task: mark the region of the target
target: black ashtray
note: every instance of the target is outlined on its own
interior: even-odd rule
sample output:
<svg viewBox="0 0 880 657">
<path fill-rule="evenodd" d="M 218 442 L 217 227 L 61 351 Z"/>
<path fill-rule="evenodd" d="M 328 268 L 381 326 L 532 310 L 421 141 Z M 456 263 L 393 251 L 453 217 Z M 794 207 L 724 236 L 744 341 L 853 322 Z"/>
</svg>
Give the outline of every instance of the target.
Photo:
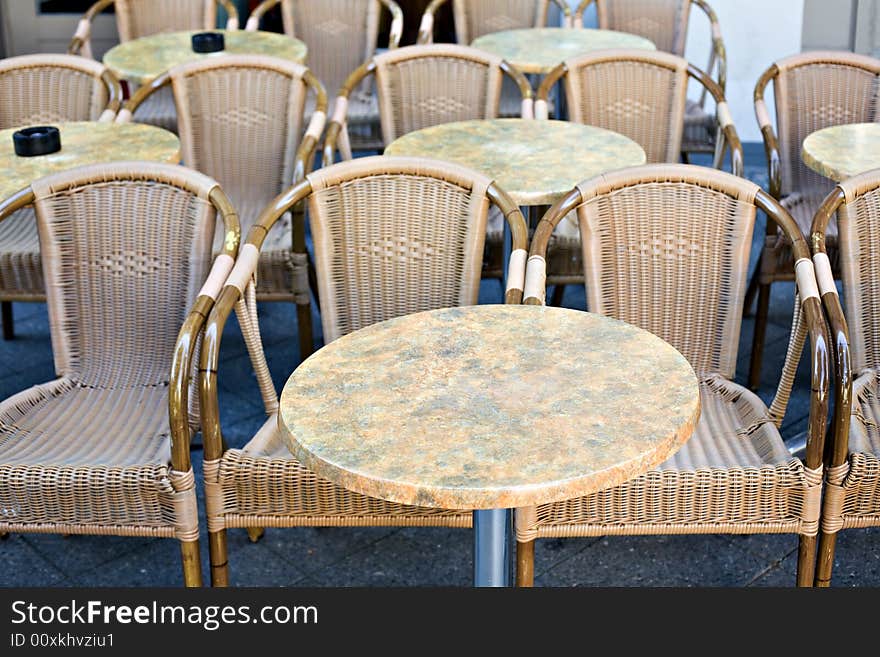
<svg viewBox="0 0 880 657">
<path fill-rule="evenodd" d="M 13 133 L 14 148 L 16 155 L 24 157 L 38 156 L 57 152 L 62 148 L 59 129 L 52 126 L 36 126 L 19 130 Z"/>
<path fill-rule="evenodd" d="M 221 51 L 225 49 L 225 41 L 223 33 L 213 32 L 203 32 L 201 33 L 193 34 L 191 38 L 192 50 L 198 53 L 211 53 Z"/>
</svg>

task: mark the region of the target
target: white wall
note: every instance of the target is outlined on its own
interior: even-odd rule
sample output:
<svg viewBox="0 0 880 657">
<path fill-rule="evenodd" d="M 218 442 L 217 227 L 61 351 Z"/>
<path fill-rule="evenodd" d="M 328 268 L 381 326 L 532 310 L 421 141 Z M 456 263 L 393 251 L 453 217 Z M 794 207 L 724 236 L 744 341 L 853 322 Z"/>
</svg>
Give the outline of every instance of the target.
<svg viewBox="0 0 880 657">
<path fill-rule="evenodd" d="M 755 82 L 774 60 L 801 51 L 804 5 L 804 0 L 709 0 L 718 17 L 727 52 L 728 70 L 727 97 L 738 133 L 742 141 L 762 141 L 754 114 L 752 98 Z M 708 20 L 698 8 L 692 8 L 686 55 L 699 69 L 707 65 L 711 39 Z M 591 8 L 585 19 L 585 26 L 595 26 L 595 11 Z M 572 7 L 577 6 L 579 0 L 568 0 Z"/>
</svg>

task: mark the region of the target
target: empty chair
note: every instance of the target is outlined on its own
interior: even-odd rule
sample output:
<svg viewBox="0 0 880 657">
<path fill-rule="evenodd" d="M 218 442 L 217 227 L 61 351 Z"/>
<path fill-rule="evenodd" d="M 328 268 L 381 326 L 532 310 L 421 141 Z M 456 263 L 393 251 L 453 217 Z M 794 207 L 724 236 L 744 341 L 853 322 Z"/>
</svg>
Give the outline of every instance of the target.
<svg viewBox="0 0 880 657">
<path fill-rule="evenodd" d="M 189 390 L 201 329 L 236 255 L 240 235 L 236 214 L 215 181 L 184 167 L 143 162 L 127 162 L 83 167 L 43 178 L 0 204 L 0 222 L 22 207 L 34 205 L 39 226 L 46 276 L 50 331 L 57 379 L 17 393 L 0 404 L 0 532 L 90 534 L 177 538 L 181 543 L 185 584 L 201 585 L 198 543 L 199 527 L 194 476 L 190 460 L 190 441 L 198 426 L 197 389 Z M 212 266 L 212 242 L 218 216 L 226 232 L 225 247 Z"/>
<path fill-rule="evenodd" d="M 755 88 L 755 111 L 762 133 L 768 161 L 769 190 L 795 218 L 804 234 L 809 234 L 811 222 L 823 199 L 833 188 L 833 182 L 806 167 L 801 158 L 802 143 L 811 132 L 834 125 L 874 121 L 878 119 L 876 101 L 880 79 L 880 60 L 848 52 L 820 51 L 802 53 L 779 60 L 763 73 Z M 749 377 L 749 386 L 756 389 L 759 384 L 772 282 L 791 279 L 791 250 L 784 236 L 769 223 L 760 260 L 751 282 L 746 308 L 750 308 L 754 293 L 758 293 L 757 311 Z M 829 222 L 826 244 L 834 275 L 839 277 L 836 221 Z M 764 99 L 765 89 L 772 80 L 776 119 L 775 130 Z"/>
<path fill-rule="evenodd" d="M 92 57 L 91 42 L 91 23 L 98 14 L 112 5 L 115 11 L 117 29 L 121 43 L 162 32 L 208 29 L 216 28 L 217 21 L 217 7 L 221 5 L 228 15 L 226 29 L 238 29 L 238 13 L 232 0 L 99 0 L 89 8 L 80 21 L 68 49 L 69 54 Z M 177 121 L 171 96 L 166 93 L 157 95 L 141 107 L 136 118 L 140 122 L 151 124 L 176 132 Z"/>
<path fill-rule="evenodd" d="M 714 166 L 721 167 L 726 147 L 730 147 L 730 164 L 734 175 L 742 175 L 743 165 L 742 148 L 721 88 L 707 75 L 679 56 L 666 53 L 631 49 L 612 49 L 594 52 L 567 60 L 545 77 L 538 91 L 535 110 L 537 118 L 547 118 L 547 100 L 555 84 L 561 79 L 567 103 L 570 120 L 611 130 L 629 137 L 645 149 L 647 163 L 677 163 L 680 158 L 688 83 L 694 79 L 712 96 L 717 108 L 715 119 L 721 137 L 717 143 Z M 548 255 L 548 283 L 556 286 L 552 302 L 556 306 L 561 302 L 563 285 L 583 281 L 580 239 L 573 222 L 564 222 L 555 236 Z"/>
<path fill-rule="evenodd" d="M 314 244 L 323 329 L 327 342 L 379 321 L 425 310 L 477 304 L 486 223 L 490 204 L 497 206 L 510 224 L 513 244 L 506 301 L 517 305 L 521 301 L 528 228 L 513 200 L 490 180 L 473 171 L 444 162 L 412 158 L 368 157 L 320 169 L 268 205 L 252 230 L 205 329 L 206 340 L 202 354 L 202 395 L 204 426 L 206 504 L 211 551 L 212 583 L 227 585 L 226 529 L 237 528 L 316 526 L 471 526 L 472 513 L 406 506 L 353 493 L 316 476 L 297 461 L 287 449 L 278 428 L 278 400 L 260 343 L 252 284 L 264 238 L 281 215 L 300 201 L 307 201 Z M 217 364 L 224 323 L 235 306 L 264 401 L 267 421 L 242 449 L 225 449 L 218 413 L 217 387 L 224 376 Z"/>
<path fill-rule="evenodd" d="M 659 50 L 684 57 L 691 10 L 694 5 L 705 14 L 710 24 L 712 46 L 705 71 L 717 82 L 721 90 L 725 93 L 727 72 L 726 53 L 717 16 L 711 7 L 702 0 L 583 0 L 578 7 L 573 20 L 575 27 L 583 27 L 583 15 L 589 6 L 595 5 L 599 28 L 637 34 L 651 40 Z M 707 95 L 704 89 L 698 100 L 688 99 L 685 110 L 681 152 L 685 154 L 693 152 L 714 152 L 716 146 L 717 124 L 713 115 L 705 110 Z"/>
<path fill-rule="evenodd" d="M 846 180 L 833 189 L 817 212 L 812 228 L 811 240 L 820 290 L 835 339 L 836 377 L 834 432 L 827 468 L 816 582 L 820 586 L 828 586 L 831 582 L 837 532 L 850 528 L 880 526 L 880 348 L 880 292 L 876 283 L 880 277 L 880 266 L 876 246 L 880 231 L 880 170 L 873 170 Z M 835 233 L 846 311 L 844 316 L 834 279 L 827 240 Z M 829 230 L 837 216 L 834 233 Z"/>
<path fill-rule="evenodd" d="M 312 166 L 314 153 L 324 129 L 327 106 L 326 92 L 314 75 L 302 65 L 282 59 L 252 55 L 229 55 L 216 59 L 209 58 L 176 67 L 150 85 L 141 88 L 120 113 L 118 121 L 128 120 L 140 104 L 167 85 L 171 85 L 177 109 L 183 160 L 189 166 L 219 181 L 237 209 L 244 230 L 249 230 L 267 203 L 284 189 L 300 181 Z M 257 298 L 269 301 L 291 301 L 297 303 L 303 358 L 311 352 L 312 341 L 307 257 L 305 247 L 305 226 L 301 208 L 277 221 L 265 241 L 258 279 Z M 310 99 L 313 109 L 307 129 L 303 112 Z M 218 234 L 215 249 L 220 250 L 222 235 Z"/>
<path fill-rule="evenodd" d="M 393 0 L 265 0 L 253 11 L 248 19 L 246 29 L 256 30 L 266 12 L 279 4 L 285 34 L 305 42 L 308 48 L 307 64 L 331 95 L 336 94 L 352 71 L 375 55 L 382 10 L 389 12 L 392 18 L 387 48 L 391 50 L 398 48 L 403 28 L 403 12 Z M 379 109 L 374 91 L 368 83 L 357 88 L 350 96 L 347 114 L 353 150 L 377 150 L 383 147 L 379 126 Z"/>
<path fill-rule="evenodd" d="M 69 121 L 114 121 L 122 99 L 122 90 L 118 80 L 102 64 L 79 57 L 40 54 L 0 59 L 0 129 L 52 124 Z M 41 266 L 38 233 L 32 209 L 24 208 L 0 224 L 0 297 L 3 319 L 3 338 L 13 338 L 12 301 L 45 301 L 45 285 Z"/>
<path fill-rule="evenodd" d="M 581 236 L 588 310 L 629 322 L 664 338 L 687 358 L 699 378 L 702 410 L 697 429 L 679 452 L 655 469 L 624 484 L 584 497 L 517 510 L 518 583 L 532 585 L 535 539 L 546 537 L 706 533 L 796 533 L 800 538 L 797 583 L 812 585 L 822 486 L 822 456 L 828 404 L 829 370 L 828 340 L 808 246 L 792 217 L 768 194 L 749 181 L 703 167 L 677 164 L 643 166 L 612 172 L 583 182 L 545 214 L 532 239 L 525 291 L 525 304 L 544 303 L 547 247 L 556 225 L 574 213 Z M 793 244 L 798 291 L 789 347 L 776 394 L 769 408 L 751 391 L 733 382 L 752 233 L 758 209 L 781 228 Z M 789 454 L 779 432 L 807 334 L 810 338 L 811 398 L 805 463 Z M 663 390 L 645 390 L 646 397 L 663 394 Z"/>
</svg>

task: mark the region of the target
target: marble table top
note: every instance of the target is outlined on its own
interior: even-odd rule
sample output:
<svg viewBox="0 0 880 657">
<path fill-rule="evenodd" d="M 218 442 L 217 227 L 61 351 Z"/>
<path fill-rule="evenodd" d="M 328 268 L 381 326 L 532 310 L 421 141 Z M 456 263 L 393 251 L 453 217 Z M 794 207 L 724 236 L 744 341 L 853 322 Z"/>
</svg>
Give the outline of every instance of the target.
<svg viewBox="0 0 880 657">
<path fill-rule="evenodd" d="M 417 156 L 450 161 L 479 171 L 496 181 L 519 205 L 549 205 L 555 203 L 581 181 L 611 170 L 644 164 L 647 158 L 642 148 L 629 138 L 609 130 L 570 122 L 515 119 L 493 119 L 447 123 L 408 133 L 391 143 L 385 150 L 386 155 Z"/>
<path fill-rule="evenodd" d="M 862 123 L 860 124 L 844 124 L 823 129 L 811 133 L 804 141 L 802 147 L 802 159 L 809 168 L 826 177 L 838 182 L 872 169 L 880 168 L 880 123 Z"/>
<path fill-rule="evenodd" d="M 320 476 L 359 493 L 404 504 L 455 509 L 513 508 L 585 495 L 621 483 L 659 464 L 680 448 L 695 428 L 700 412 L 698 384 L 693 370 L 681 354 L 652 334 L 625 323 L 585 312 L 551 307 L 486 305 L 424 312 L 376 324 L 336 340 L 303 362 L 290 377 L 282 393 L 279 427 L 294 456 Z"/>
<path fill-rule="evenodd" d="M 471 45 L 476 48 L 489 52 L 501 57 L 524 73 L 546 74 L 567 59 L 596 50 L 615 48 L 626 48 L 656 50 L 655 44 L 646 38 L 629 33 L 600 29 L 533 28 L 488 33 L 474 40 Z"/>
<path fill-rule="evenodd" d="M 172 67 L 207 57 L 222 57 L 224 53 L 266 55 L 303 63 L 307 54 L 306 44 L 295 38 L 270 32 L 237 30 L 233 31 L 219 30 L 209 30 L 224 33 L 226 50 L 217 53 L 201 54 L 193 51 L 191 45 L 191 35 L 205 30 L 160 33 L 118 44 L 104 55 L 103 63 L 121 79 L 141 84 L 148 83 Z"/>
<path fill-rule="evenodd" d="M 79 166 L 104 162 L 135 160 L 141 160 L 175 164 L 180 162 L 180 143 L 178 137 L 169 131 L 149 125 L 136 123 L 122 124 L 87 122 L 54 123 L 60 131 L 62 149 L 55 153 L 33 157 L 22 157 L 15 154 L 12 135 L 18 128 L 0 131 L 0 199 L 5 199 L 41 177 Z"/>
</svg>

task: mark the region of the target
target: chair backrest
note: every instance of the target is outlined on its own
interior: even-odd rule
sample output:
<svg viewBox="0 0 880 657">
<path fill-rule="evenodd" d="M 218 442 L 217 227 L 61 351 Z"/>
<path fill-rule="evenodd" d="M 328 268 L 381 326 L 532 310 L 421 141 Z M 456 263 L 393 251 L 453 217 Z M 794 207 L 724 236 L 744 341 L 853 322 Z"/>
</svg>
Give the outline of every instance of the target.
<svg viewBox="0 0 880 657">
<path fill-rule="evenodd" d="M 570 120 L 611 130 L 626 136 L 640 144 L 645 151 L 647 163 L 679 162 L 688 82 L 688 63 L 685 59 L 668 53 L 625 49 L 598 51 L 564 62 L 568 71 L 563 81 L 568 103 Z"/>
<path fill-rule="evenodd" d="M 93 121 L 99 118 L 108 105 L 109 95 L 107 85 L 101 78 L 106 69 L 99 63 L 82 57 L 54 54 L 39 54 L 8 58 L 0 60 L 0 130 L 25 125 L 48 124 L 66 121 Z"/>
<path fill-rule="evenodd" d="M 162 32 L 188 30 L 211 29 L 216 27 L 217 13 L 216 0 L 115 0 L 116 18 L 120 41 L 127 41 Z"/>
<path fill-rule="evenodd" d="M 217 59 L 207 59 L 173 68 L 170 73 L 177 112 L 183 160 L 189 166 L 218 181 L 241 214 L 243 230 L 247 230 L 264 204 L 293 182 L 295 155 L 303 130 L 303 112 L 309 88 L 303 78 L 308 69 L 290 61 L 263 56 L 231 55 Z"/>
<path fill-rule="evenodd" d="M 607 29 L 636 34 L 652 41 L 659 50 L 680 56 L 684 55 L 692 0 L 596 0 L 597 23 L 600 29 Z"/>
<path fill-rule="evenodd" d="M 452 4 L 457 43 L 468 45 L 475 39 L 485 34 L 498 31 L 545 26 L 549 7 L 549 0 L 452 0 Z"/>
<path fill-rule="evenodd" d="M 474 172 L 448 163 L 417 158 L 370 157 L 354 160 L 316 171 L 308 176 L 313 191 L 308 200 L 325 343 L 358 329 L 397 316 L 438 308 L 477 304 L 489 201 L 487 190 L 492 181 Z"/>
<path fill-rule="evenodd" d="M 728 378 L 734 377 L 753 228 L 756 215 L 755 197 L 760 189 L 750 181 L 711 169 L 686 165 L 652 165 L 612 172 L 577 185 L 584 200 L 577 210 L 583 251 L 588 310 L 633 323 L 661 337 L 681 352 L 700 375 L 716 373 Z"/>
<path fill-rule="evenodd" d="M 209 196 L 218 183 L 185 167 L 142 162 L 124 162 L 81 167 L 40 179 L 32 184 L 45 278 L 52 344 L 57 373 L 93 387 L 167 385 L 178 332 L 211 267 L 213 238 L 217 214 Z"/>
<path fill-rule="evenodd" d="M 503 78 L 502 60 L 498 57 L 476 49 L 452 44 L 437 44 L 402 48 L 375 56 L 376 82 L 383 135 L 386 145 L 406 133 L 443 123 L 466 120 L 494 118 L 498 116 Z"/>
<path fill-rule="evenodd" d="M 784 196 L 800 190 L 826 188 L 830 191 L 833 185 L 828 179 L 809 169 L 802 161 L 801 152 L 803 141 L 812 132 L 827 127 L 841 124 L 877 121 L 877 97 L 880 92 L 880 60 L 848 52 L 823 51 L 802 53 L 777 61 L 774 66 L 778 71 L 773 79 L 782 184 L 781 192 Z"/>
</svg>

